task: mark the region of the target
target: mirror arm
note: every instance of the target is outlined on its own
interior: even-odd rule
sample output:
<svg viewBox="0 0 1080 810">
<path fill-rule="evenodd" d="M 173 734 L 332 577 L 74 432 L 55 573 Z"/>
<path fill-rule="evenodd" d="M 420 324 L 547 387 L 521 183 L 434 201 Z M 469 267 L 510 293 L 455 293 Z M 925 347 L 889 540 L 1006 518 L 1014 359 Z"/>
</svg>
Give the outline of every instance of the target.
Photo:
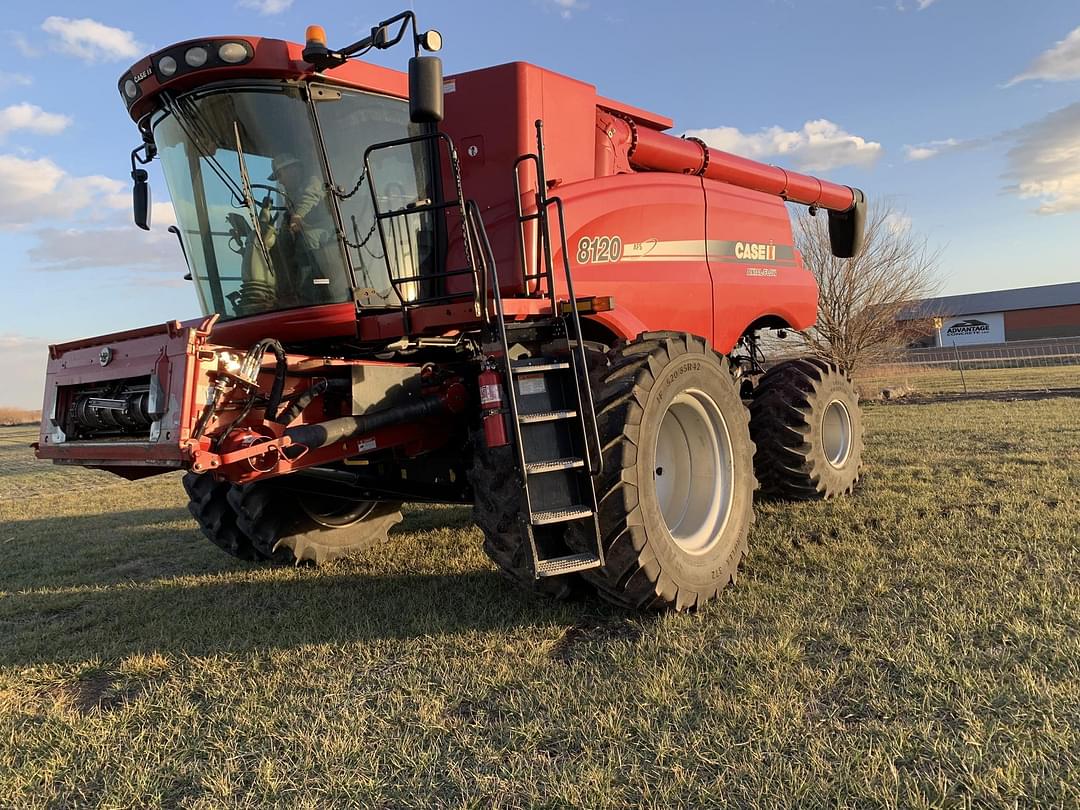
<svg viewBox="0 0 1080 810">
<path fill-rule="evenodd" d="M 413 33 L 415 55 L 419 55 L 420 47 L 415 14 L 410 10 L 401 13 L 379 23 L 372 28 L 368 36 L 333 53 L 343 59 L 373 47 L 380 49 L 387 49 L 395 45 L 403 39 L 406 31 L 411 25 Z M 399 22 L 403 23 L 392 38 L 386 34 L 386 29 Z"/>
</svg>

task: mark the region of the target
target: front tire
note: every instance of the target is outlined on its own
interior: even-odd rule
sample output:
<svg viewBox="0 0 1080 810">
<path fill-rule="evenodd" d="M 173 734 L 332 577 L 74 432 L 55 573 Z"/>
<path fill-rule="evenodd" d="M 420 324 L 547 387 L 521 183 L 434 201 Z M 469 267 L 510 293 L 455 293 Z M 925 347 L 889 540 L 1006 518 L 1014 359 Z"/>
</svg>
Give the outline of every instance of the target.
<svg viewBox="0 0 1080 810">
<path fill-rule="evenodd" d="M 533 572 L 531 553 L 526 543 L 523 524 L 523 485 L 517 473 L 517 464 L 512 446 L 490 449 L 483 446 L 483 439 L 478 436 L 470 478 L 474 492 L 473 520 L 484 535 L 483 550 L 504 577 L 522 589 L 558 600 L 565 599 L 573 594 L 577 578 L 573 575 L 537 579 Z"/>
<path fill-rule="evenodd" d="M 857 392 L 850 378 L 838 365 L 816 358 L 802 358 L 777 364 L 762 377 L 754 391 L 751 409 L 751 432 L 756 445 L 755 468 L 764 496 L 795 500 L 808 500 L 828 498 L 851 493 L 860 477 L 863 446 L 863 430 Z"/>
<path fill-rule="evenodd" d="M 604 469 L 596 484 L 606 566 L 583 574 L 605 598 L 630 608 L 687 610 L 702 606 L 736 578 L 738 569 L 747 552 L 747 535 L 753 518 L 754 452 L 748 429 L 748 416 L 726 358 L 716 354 L 703 338 L 677 333 L 646 333 L 608 353 L 608 363 L 595 371 L 593 376 Z M 585 550 L 590 539 L 576 529 L 574 546 Z"/>
<path fill-rule="evenodd" d="M 235 513 L 227 497 L 233 485 L 215 479 L 209 474 L 186 473 L 183 478 L 183 485 L 189 498 L 188 510 L 198 523 L 204 536 L 220 549 L 234 557 L 248 562 L 261 561 L 267 559 L 253 545 L 250 538 L 239 529 Z"/>
<path fill-rule="evenodd" d="M 281 564 L 308 562 L 318 565 L 373 547 L 387 541 L 389 530 L 403 519 L 398 502 L 355 502 L 301 493 L 263 481 L 231 487 L 228 499 L 235 513 L 237 528 L 251 539 L 251 543 L 263 558 Z"/>
</svg>

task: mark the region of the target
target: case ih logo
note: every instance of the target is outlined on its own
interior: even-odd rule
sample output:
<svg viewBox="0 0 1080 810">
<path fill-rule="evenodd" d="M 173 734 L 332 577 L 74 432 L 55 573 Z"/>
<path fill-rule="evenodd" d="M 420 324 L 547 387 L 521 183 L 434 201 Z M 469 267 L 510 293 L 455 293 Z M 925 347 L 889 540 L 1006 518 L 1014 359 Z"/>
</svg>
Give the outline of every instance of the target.
<svg viewBox="0 0 1080 810">
<path fill-rule="evenodd" d="M 960 321 L 949 327 L 946 333 L 947 336 L 965 336 L 989 334 L 990 330 L 990 325 L 983 321 L 975 319 L 967 319 L 969 320 Z"/>
</svg>

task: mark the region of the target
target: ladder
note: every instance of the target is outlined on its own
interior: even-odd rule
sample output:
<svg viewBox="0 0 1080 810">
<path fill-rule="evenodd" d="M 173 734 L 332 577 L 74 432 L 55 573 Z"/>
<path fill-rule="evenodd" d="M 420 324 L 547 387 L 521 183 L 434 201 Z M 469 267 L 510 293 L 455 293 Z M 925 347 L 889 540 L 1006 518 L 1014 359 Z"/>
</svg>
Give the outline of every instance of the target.
<svg viewBox="0 0 1080 810">
<path fill-rule="evenodd" d="M 602 456 L 580 320 L 569 263 L 562 200 L 547 195 L 542 121 L 537 120 L 537 152 L 518 157 L 514 165 L 515 194 L 521 239 L 525 298 L 547 298 L 550 312 L 538 319 L 508 322 L 491 253 L 476 206 L 469 207 L 473 233 L 481 244 L 476 252 L 482 264 L 484 314 L 490 294 L 495 306 L 495 320 L 488 325 L 485 349 L 490 356 L 501 357 L 506 385 L 517 471 L 522 485 L 521 531 L 531 554 L 534 575 L 537 579 L 599 568 L 604 564 L 594 477 L 602 472 Z M 536 211 L 525 215 L 521 202 L 521 167 L 532 163 L 537 178 Z M 551 233 L 552 225 L 558 228 L 568 301 L 559 301 L 556 291 Z M 525 230 L 528 222 L 536 222 L 542 263 L 533 274 L 527 271 Z M 577 536 L 587 538 L 586 545 L 566 543 L 567 531 L 577 523 L 581 530 Z M 553 208 L 557 214 L 553 223 L 548 214 Z"/>
</svg>

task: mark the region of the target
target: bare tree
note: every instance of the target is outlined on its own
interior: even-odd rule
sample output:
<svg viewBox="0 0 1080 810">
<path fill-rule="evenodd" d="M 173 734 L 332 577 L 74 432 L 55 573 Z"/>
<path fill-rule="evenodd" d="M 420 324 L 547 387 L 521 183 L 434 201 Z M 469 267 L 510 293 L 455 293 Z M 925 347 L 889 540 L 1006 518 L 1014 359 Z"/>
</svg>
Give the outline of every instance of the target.
<svg viewBox="0 0 1080 810">
<path fill-rule="evenodd" d="M 929 330 L 926 321 L 897 321 L 897 315 L 912 303 L 936 295 L 942 285 L 937 273 L 941 250 L 930 249 L 926 239 L 913 234 L 908 218 L 887 203 L 878 201 L 868 210 L 864 248 L 853 259 L 839 259 L 831 254 L 827 216 L 802 213 L 796 219 L 795 240 L 807 267 L 816 277 L 819 287 L 817 325 L 800 334 L 810 351 L 819 356 L 836 362 L 850 371 L 886 360 Z"/>
</svg>

